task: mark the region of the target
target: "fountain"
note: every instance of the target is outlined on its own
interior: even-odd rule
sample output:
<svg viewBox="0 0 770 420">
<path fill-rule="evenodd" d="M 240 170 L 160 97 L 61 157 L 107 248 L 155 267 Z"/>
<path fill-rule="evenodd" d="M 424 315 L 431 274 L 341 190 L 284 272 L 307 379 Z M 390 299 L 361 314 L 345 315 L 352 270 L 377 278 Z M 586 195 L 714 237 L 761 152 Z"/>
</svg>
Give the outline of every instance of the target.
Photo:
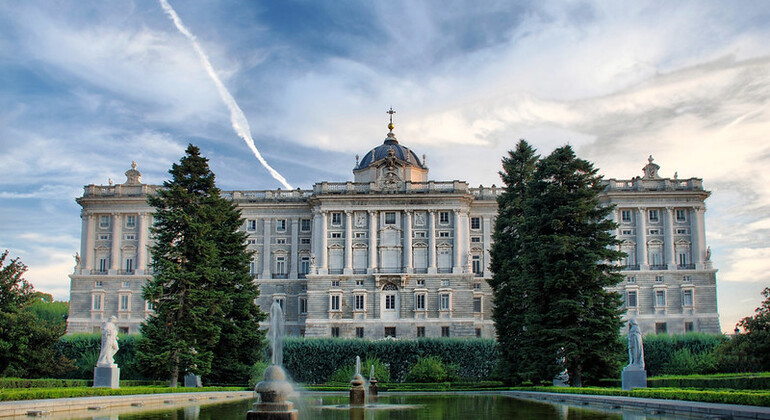
<svg viewBox="0 0 770 420">
<path fill-rule="evenodd" d="M 369 403 L 376 403 L 378 398 L 378 390 L 377 381 L 375 377 L 375 371 L 374 364 L 371 365 L 369 380 Z"/>
<path fill-rule="evenodd" d="M 271 364 L 265 371 L 264 380 L 256 384 L 255 391 L 260 395 L 260 399 L 247 414 L 247 420 L 298 420 L 298 411 L 293 408 L 293 403 L 285 400 L 293 390 L 291 385 L 286 379 L 286 374 L 282 368 L 283 340 L 284 329 L 282 308 L 278 302 L 274 302 L 270 309 L 270 326 L 268 334 L 272 351 Z"/>
<path fill-rule="evenodd" d="M 360 356 L 356 356 L 356 368 L 355 373 L 351 381 L 350 396 L 350 407 L 364 407 L 366 404 L 366 388 L 364 387 L 365 381 L 360 372 L 361 370 L 361 361 Z"/>
</svg>

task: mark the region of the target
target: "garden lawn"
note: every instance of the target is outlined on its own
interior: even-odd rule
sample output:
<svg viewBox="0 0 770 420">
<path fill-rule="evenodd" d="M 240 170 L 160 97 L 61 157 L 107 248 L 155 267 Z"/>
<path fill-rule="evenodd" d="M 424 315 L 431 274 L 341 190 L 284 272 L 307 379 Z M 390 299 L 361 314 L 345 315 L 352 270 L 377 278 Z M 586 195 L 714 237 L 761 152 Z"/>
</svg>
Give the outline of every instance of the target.
<svg viewBox="0 0 770 420">
<path fill-rule="evenodd" d="M 143 387 L 126 387 L 117 389 L 84 387 L 48 388 L 30 388 L 0 389 L 0 401 L 8 401 L 83 397 L 100 396 L 127 395 L 155 394 L 168 393 L 203 392 L 234 391 L 250 390 L 244 387 L 207 387 L 197 388 L 181 387 L 175 388 L 156 386 L 145 386 Z"/>
</svg>

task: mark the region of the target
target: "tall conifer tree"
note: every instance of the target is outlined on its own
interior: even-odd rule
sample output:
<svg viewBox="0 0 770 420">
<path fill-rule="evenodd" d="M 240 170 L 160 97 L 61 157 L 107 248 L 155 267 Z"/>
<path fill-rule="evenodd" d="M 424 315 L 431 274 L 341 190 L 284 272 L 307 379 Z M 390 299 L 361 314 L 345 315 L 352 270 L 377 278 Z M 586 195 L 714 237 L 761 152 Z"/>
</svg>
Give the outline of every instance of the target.
<svg viewBox="0 0 770 420">
<path fill-rule="evenodd" d="M 152 231 L 154 243 L 152 248 L 154 276 L 143 289 L 144 298 L 155 304 L 155 312 L 142 326 L 143 339 L 139 345 L 139 363 L 148 371 L 168 376 L 173 387 L 181 373 L 189 372 L 210 377 L 214 381 L 245 381 L 248 370 L 262 355 L 264 333 L 259 331 L 258 322 L 266 317 L 255 304 L 259 292 L 249 273 L 251 254 L 246 248 L 246 234 L 238 230 L 242 223 L 239 211 L 233 203 L 221 197 L 206 158 L 202 157 L 197 147 L 189 145 L 183 158 L 169 171 L 172 176 L 148 201 L 156 210 Z"/>
<path fill-rule="evenodd" d="M 501 207 L 496 228 L 496 240 L 507 240 L 508 244 L 494 245 L 492 266 L 501 272 L 500 280 L 496 271 L 492 286 L 495 291 L 496 314 L 504 311 L 509 317 L 496 319 L 502 346 L 512 342 L 510 351 L 503 346 L 506 363 L 517 371 L 508 375 L 514 382 L 521 379 L 548 381 L 566 367 L 573 385 L 581 386 L 584 376 L 594 380 L 613 372 L 617 363 L 614 355 L 618 350 L 622 311 L 620 296 L 605 289 L 622 281 L 617 262 L 622 255 L 617 249 L 617 241 L 612 232 L 616 226 L 608 217 L 613 207 L 600 206 L 598 196 L 603 190 L 602 179 L 590 162 L 577 158 L 570 146 L 564 146 L 537 162 L 529 180 L 518 187 L 505 189 L 520 196 L 515 217 L 509 217 Z M 506 168 L 506 174 L 515 180 L 522 178 Z M 556 359 L 562 355 L 565 363 L 561 364 Z"/>
</svg>

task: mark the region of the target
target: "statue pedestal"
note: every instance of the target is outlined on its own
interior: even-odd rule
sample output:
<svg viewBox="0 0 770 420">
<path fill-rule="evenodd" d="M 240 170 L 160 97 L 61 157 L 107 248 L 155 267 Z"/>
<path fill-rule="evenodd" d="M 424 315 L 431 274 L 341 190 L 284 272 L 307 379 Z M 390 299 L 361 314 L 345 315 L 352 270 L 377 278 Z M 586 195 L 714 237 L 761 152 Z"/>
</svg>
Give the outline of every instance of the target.
<svg viewBox="0 0 770 420">
<path fill-rule="evenodd" d="M 188 374 L 184 376 L 184 387 L 194 387 L 198 388 L 202 387 L 201 376 L 192 374 Z"/>
<path fill-rule="evenodd" d="M 298 420 L 298 410 L 293 409 L 293 403 L 287 401 L 283 402 L 261 402 L 253 405 L 253 410 L 247 411 L 247 420 Z"/>
<path fill-rule="evenodd" d="M 647 376 L 646 372 L 643 368 L 628 366 L 622 371 L 622 390 L 630 390 L 634 388 L 647 388 Z"/>
<path fill-rule="evenodd" d="M 96 366 L 94 369 L 94 379 L 93 388 L 102 387 L 115 389 L 119 388 L 120 369 L 116 366 L 108 366 L 104 367 L 100 366 Z"/>
</svg>

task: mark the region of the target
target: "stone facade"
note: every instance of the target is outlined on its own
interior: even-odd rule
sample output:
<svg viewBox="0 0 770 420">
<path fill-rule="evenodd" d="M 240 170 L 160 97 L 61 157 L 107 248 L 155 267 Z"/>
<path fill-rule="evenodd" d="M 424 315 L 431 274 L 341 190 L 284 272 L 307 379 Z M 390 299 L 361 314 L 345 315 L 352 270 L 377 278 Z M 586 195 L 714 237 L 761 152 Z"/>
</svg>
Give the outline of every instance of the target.
<svg viewBox="0 0 770 420">
<path fill-rule="evenodd" d="M 491 317 L 492 293 L 486 281 L 491 277 L 488 265 L 499 187 L 470 188 L 465 181 L 428 181 L 425 160 L 399 143 L 391 130 L 384 142 L 357 161 L 352 182 L 314 184 L 312 190 L 227 191 L 222 193 L 241 209 L 249 249 L 255 252 L 251 270 L 260 289 L 259 304 L 266 312 L 275 300 L 284 308 L 288 335 L 383 338 L 452 337 L 494 337 L 495 331 Z M 626 260 L 628 281 L 617 289 L 629 299 L 629 315 L 637 318 L 644 333 L 664 324 L 667 332 L 698 331 L 719 333 L 714 273 L 706 254 L 702 212 L 708 192 L 703 191 L 701 179 L 665 180 L 655 176 L 623 181 L 609 180 L 603 203 L 617 203 L 618 231 L 625 251 L 633 244 L 635 259 Z M 72 276 L 68 333 L 97 331 L 103 320 L 115 315 L 120 332 L 135 333 L 153 307 L 141 298 L 141 287 L 150 276 L 148 248 L 153 210 L 145 200 L 158 186 L 144 185 L 134 163 L 124 184 L 102 186 L 88 185 L 78 202 L 82 207 L 82 234 L 80 258 Z M 649 258 L 657 253 L 659 241 L 664 247 L 663 260 Z M 663 306 L 654 301 L 660 289 L 665 292 Z M 651 211 L 657 209 L 659 220 L 647 223 Z M 679 220 L 679 210 L 686 210 L 686 222 Z M 636 292 L 636 307 L 630 303 L 632 292 Z M 636 264 L 649 259 L 654 263 Z"/>
</svg>

